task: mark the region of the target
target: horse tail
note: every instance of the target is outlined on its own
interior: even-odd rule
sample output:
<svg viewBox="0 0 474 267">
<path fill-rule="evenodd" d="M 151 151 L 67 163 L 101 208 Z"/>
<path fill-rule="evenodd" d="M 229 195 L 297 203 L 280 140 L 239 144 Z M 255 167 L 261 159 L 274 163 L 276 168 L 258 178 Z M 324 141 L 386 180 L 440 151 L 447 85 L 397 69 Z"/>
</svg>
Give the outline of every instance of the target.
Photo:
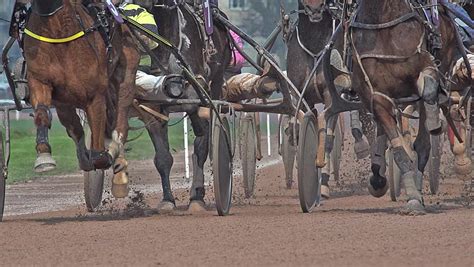
<svg viewBox="0 0 474 267">
<path fill-rule="evenodd" d="M 106 98 L 106 132 L 105 130 L 106 137 L 111 139 L 112 137 L 113 132 L 116 127 L 117 123 L 117 113 L 118 95 L 116 90 L 111 89 L 107 91 Z"/>
</svg>

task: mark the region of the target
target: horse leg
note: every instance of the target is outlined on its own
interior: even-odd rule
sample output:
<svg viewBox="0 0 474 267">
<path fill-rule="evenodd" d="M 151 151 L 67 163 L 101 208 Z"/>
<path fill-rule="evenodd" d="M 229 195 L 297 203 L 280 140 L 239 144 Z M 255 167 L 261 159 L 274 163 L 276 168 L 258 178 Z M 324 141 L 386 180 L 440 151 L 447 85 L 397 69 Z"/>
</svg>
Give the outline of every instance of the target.
<svg viewBox="0 0 474 267">
<path fill-rule="evenodd" d="M 412 213 L 420 213 L 424 212 L 423 201 L 421 193 L 417 189 L 415 182 L 415 178 L 417 174 L 414 162 L 414 157 L 412 149 L 407 145 L 398 129 L 394 114 L 393 113 L 393 105 L 384 99 L 385 105 L 381 101 L 374 100 L 374 113 L 378 122 L 382 125 L 384 131 L 387 135 L 391 143 L 394 159 L 401 172 L 402 178 L 408 198 L 407 208 L 407 212 Z M 380 181 L 387 183 L 387 179 L 383 177 Z M 371 181 L 371 186 L 376 185 Z M 379 189 L 380 187 L 382 184 L 379 184 Z"/>
<path fill-rule="evenodd" d="M 147 130 L 154 146 L 155 152 L 154 163 L 156 168 L 160 175 L 161 179 L 163 193 L 163 197 L 158 207 L 158 211 L 163 212 L 173 210 L 175 207 L 175 200 L 171 190 L 170 179 L 170 174 L 173 163 L 173 158 L 169 150 L 168 127 L 166 123 L 162 123 L 158 121 L 153 119 L 152 121 L 146 121 L 147 126 Z"/>
<path fill-rule="evenodd" d="M 423 179 L 423 175 L 424 171 L 429 159 L 430 155 L 431 145 L 430 138 L 430 134 L 424 123 L 423 123 L 426 119 L 426 112 L 423 106 L 420 104 L 420 115 L 419 122 L 420 120 L 418 134 L 414 142 L 414 150 L 416 151 L 417 155 L 418 162 L 417 163 L 418 171 L 415 178 L 415 183 L 417 188 L 420 193 L 422 192 Z"/>
<path fill-rule="evenodd" d="M 386 172 L 386 167 L 385 152 L 387 148 L 387 136 L 380 124 L 377 128 L 377 136 L 375 140 L 375 144 L 372 148 L 371 163 L 371 170 L 373 174 L 369 180 L 369 191 L 373 196 L 378 197 L 382 197 L 387 191 L 389 187 L 385 174 Z"/>
<path fill-rule="evenodd" d="M 205 194 L 204 181 L 204 164 L 207 160 L 209 147 L 209 122 L 203 119 L 201 124 L 203 128 L 202 129 L 204 133 L 202 136 L 196 136 L 194 143 L 194 152 L 192 156 L 193 166 L 193 180 L 190 194 L 190 198 L 189 211 L 201 211 L 205 210 L 204 205 L 205 205 L 204 198 Z"/>
<path fill-rule="evenodd" d="M 417 86 L 421 96 L 422 96 L 424 107 L 426 110 L 426 120 L 425 124 L 430 133 L 434 135 L 438 135 L 442 133 L 443 127 L 442 122 L 439 117 L 439 108 L 438 99 L 439 83 L 437 74 L 433 68 L 425 68 L 420 74 L 417 82 Z"/>
<path fill-rule="evenodd" d="M 61 123 L 66 129 L 68 136 L 75 142 L 76 146 L 76 151 L 80 169 L 88 171 L 93 170 L 94 166 L 90 160 L 90 156 L 89 152 L 86 147 L 84 131 L 79 117 L 76 112 L 76 109 L 70 106 L 60 104 L 56 106 L 58 117 Z"/>
<path fill-rule="evenodd" d="M 330 198 L 329 181 L 331 171 L 330 156 L 334 146 L 336 124 L 338 123 L 338 115 L 332 117 L 328 120 L 326 129 L 325 150 L 325 158 L 326 163 L 321 172 L 322 179 L 321 182 L 321 195 L 325 198 Z"/>
<path fill-rule="evenodd" d="M 34 167 L 35 172 L 41 173 L 42 172 L 46 172 L 55 169 L 56 163 L 51 154 L 51 147 L 49 143 L 48 132 L 51 126 L 52 116 L 49 107 L 51 106 L 52 96 L 52 88 L 31 77 L 28 82 L 31 90 L 31 95 L 30 100 L 34 110 L 34 120 L 37 130 L 36 146 L 37 156 Z"/>
<path fill-rule="evenodd" d="M 104 141 L 105 139 L 106 121 L 106 104 L 105 97 L 101 95 L 96 95 L 86 108 L 87 117 L 91 132 L 91 140 L 90 153 L 91 161 L 95 169 L 107 169 L 112 166 L 113 161 L 118 155 L 112 155 L 107 152 L 106 153 Z"/>
<path fill-rule="evenodd" d="M 367 157 L 370 153 L 370 150 L 369 145 L 365 139 L 364 141 L 363 135 L 362 124 L 360 119 L 360 115 L 358 110 L 355 110 L 350 112 L 351 132 L 355 140 L 354 147 L 354 151 L 358 159 L 362 159 Z"/>
</svg>

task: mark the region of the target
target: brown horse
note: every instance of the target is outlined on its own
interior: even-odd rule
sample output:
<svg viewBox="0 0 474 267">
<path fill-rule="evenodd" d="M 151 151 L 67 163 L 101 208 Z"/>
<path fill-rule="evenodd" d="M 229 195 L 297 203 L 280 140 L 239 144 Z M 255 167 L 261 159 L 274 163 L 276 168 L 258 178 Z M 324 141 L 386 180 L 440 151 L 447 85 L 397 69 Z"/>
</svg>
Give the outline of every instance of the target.
<svg viewBox="0 0 474 267">
<path fill-rule="evenodd" d="M 37 128 L 37 149 L 38 157 L 35 167 L 36 171 L 45 171 L 52 168 L 51 148 L 48 141 L 48 130 L 51 126 L 51 107 L 55 106 L 60 121 L 65 127 L 68 134 L 76 143 L 77 153 L 80 168 L 85 171 L 109 168 L 118 156 L 123 156 L 123 144 L 127 138 L 128 122 L 128 108 L 132 102 L 134 94 L 135 78 L 139 56 L 129 30 L 112 19 L 107 19 L 110 26 L 110 49 L 107 48 L 96 22 L 97 12 L 92 12 L 83 5 L 82 1 L 62 0 L 44 0 L 40 1 L 32 1 L 32 10 L 26 28 L 30 33 L 24 37 L 24 55 L 29 68 L 27 73 L 30 92 L 30 102 L 34 109 L 34 121 Z M 76 113 L 77 108 L 85 111 L 92 135 L 91 139 L 90 150 L 86 148 L 84 131 L 80 119 Z M 119 171 L 124 168 L 125 160 L 116 161 L 115 170 Z M 73 36 L 81 31 L 86 34 L 72 40 L 57 40 Z M 113 134 L 113 141 L 107 150 L 105 143 L 105 137 L 111 138 Z M 47 41 L 41 37 L 51 38 Z"/>
<path fill-rule="evenodd" d="M 384 176 L 385 168 L 384 155 L 388 136 L 395 160 L 400 169 L 408 198 L 407 211 L 412 212 L 424 211 L 421 189 L 422 175 L 429 156 L 430 144 L 429 133 L 436 134 L 440 133 L 442 126 L 439 120 L 439 107 L 440 83 L 450 86 L 452 90 L 461 90 L 471 84 L 463 61 L 459 61 L 462 55 L 461 49 L 458 45 L 455 26 L 443 7 L 439 7 L 440 21 L 438 30 L 441 35 L 440 47 L 432 46 L 426 40 L 429 32 L 424 25 L 424 18 L 413 7 L 415 3 L 405 0 L 362 0 L 351 25 L 352 51 L 354 64 L 352 77 L 353 85 L 368 109 L 372 111 L 379 125 L 379 129 L 372 165 L 373 176 L 369 183 L 370 192 L 377 197 L 383 196 L 388 188 L 387 180 Z M 405 143 L 397 126 L 395 114 L 398 104 L 420 100 L 420 129 L 414 145 L 414 151 Z M 455 83 L 451 83 L 442 77 L 452 74 Z M 456 62 L 460 62 L 457 69 L 452 70 Z M 436 51 L 431 54 L 428 50 Z"/>
</svg>

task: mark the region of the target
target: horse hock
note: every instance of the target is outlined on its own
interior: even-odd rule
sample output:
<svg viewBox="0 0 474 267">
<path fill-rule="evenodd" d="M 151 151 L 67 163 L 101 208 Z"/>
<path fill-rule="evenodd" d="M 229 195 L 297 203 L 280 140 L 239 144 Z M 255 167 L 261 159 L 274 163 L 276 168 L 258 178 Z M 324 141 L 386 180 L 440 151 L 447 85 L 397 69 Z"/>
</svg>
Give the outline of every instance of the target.
<svg viewBox="0 0 474 267">
<path fill-rule="evenodd" d="M 35 110 L 35 123 L 37 126 L 37 134 L 36 143 L 37 157 L 35 161 L 34 168 L 34 172 L 41 173 L 53 170 L 56 168 L 56 162 L 53 158 L 51 152 L 51 148 L 49 144 L 48 132 L 51 126 L 52 116 L 50 110 L 47 106 L 42 105 L 38 105 Z"/>
</svg>

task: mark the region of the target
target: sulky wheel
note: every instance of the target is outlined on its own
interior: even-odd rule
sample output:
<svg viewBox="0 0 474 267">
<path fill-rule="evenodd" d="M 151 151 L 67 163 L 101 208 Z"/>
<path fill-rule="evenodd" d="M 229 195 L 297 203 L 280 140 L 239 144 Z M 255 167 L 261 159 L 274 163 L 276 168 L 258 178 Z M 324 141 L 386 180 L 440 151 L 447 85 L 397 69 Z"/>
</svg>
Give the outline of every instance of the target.
<svg viewBox="0 0 474 267">
<path fill-rule="evenodd" d="M 96 210 L 97 207 L 101 204 L 103 191 L 104 179 L 104 170 L 97 170 L 93 171 L 88 171 L 83 173 L 84 177 L 84 195 L 86 204 L 88 211 L 92 212 Z"/>
<path fill-rule="evenodd" d="M 91 212 L 95 211 L 100 204 L 101 204 L 103 192 L 105 171 L 103 170 L 96 170 L 92 171 L 83 171 L 84 181 L 84 195 L 87 209 Z M 90 150 L 91 135 L 91 131 L 86 121 L 83 125 L 86 142 L 86 147 Z"/>
<path fill-rule="evenodd" d="M 320 193 L 321 179 L 320 172 L 316 166 L 316 159 L 319 140 L 318 135 L 318 128 L 317 119 L 313 112 L 307 112 L 304 117 L 303 121 L 300 126 L 297 160 L 298 160 L 298 185 L 300 204 L 303 211 L 305 213 L 311 212 L 316 205 L 319 204 L 320 198 Z"/>
<path fill-rule="evenodd" d="M 280 125 L 281 138 L 282 142 L 281 147 L 281 155 L 283 160 L 285 171 L 285 177 L 286 185 L 287 189 L 291 189 L 293 184 L 293 174 L 295 158 L 297 149 L 295 145 L 295 141 L 293 137 L 294 133 L 293 132 L 293 123 L 291 117 L 287 115 L 282 115 Z"/>
<path fill-rule="evenodd" d="M 389 182 L 390 196 L 391 200 L 393 201 L 397 201 L 397 199 L 400 195 L 401 179 L 401 174 L 399 169 L 394 160 L 393 154 L 391 150 L 390 149 L 386 151 L 387 167 L 387 174 Z"/>
<path fill-rule="evenodd" d="M 431 194 L 436 194 L 438 191 L 439 186 L 440 170 L 440 166 L 442 147 L 442 143 L 441 141 L 442 135 L 436 135 L 438 136 L 431 135 L 431 143 L 430 156 L 428 162 L 429 178 L 430 190 Z"/>
<path fill-rule="evenodd" d="M 253 114 L 246 114 L 246 116 L 242 119 L 241 124 L 241 134 L 240 139 L 241 157 L 243 176 L 243 182 L 245 194 L 245 198 L 249 198 L 254 195 L 254 191 L 256 172 L 256 142 L 255 119 Z"/>
<path fill-rule="evenodd" d="M 219 215 L 223 216 L 228 214 L 230 209 L 232 196 L 232 150 L 229 124 L 227 118 L 221 116 L 221 121 L 214 117 L 215 118 L 212 129 L 212 166 L 214 185 L 216 207 Z"/>
<path fill-rule="evenodd" d="M 340 116 L 339 119 L 337 123 L 336 122 L 335 135 L 333 148 L 330 154 L 330 158 L 331 174 L 334 180 L 334 181 L 338 182 L 340 177 L 340 164 L 342 155 L 343 139 L 343 132 L 341 118 Z"/>
<path fill-rule="evenodd" d="M 3 214 L 4 210 L 5 198 L 6 176 L 6 168 L 5 163 L 4 150 L 3 135 L 1 131 L 0 132 L 0 223 L 3 219 Z"/>
<path fill-rule="evenodd" d="M 465 123 L 466 127 L 466 152 L 469 159 L 473 160 L 473 151 L 474 153 L 473 146 L 474 136 L 472 131 L 474 119 L 474 111 L 472 110 L 474 103 L 474 102 L 471 96 L 467 103 L 466 112 L 466 119 Z"/>
</svg>

